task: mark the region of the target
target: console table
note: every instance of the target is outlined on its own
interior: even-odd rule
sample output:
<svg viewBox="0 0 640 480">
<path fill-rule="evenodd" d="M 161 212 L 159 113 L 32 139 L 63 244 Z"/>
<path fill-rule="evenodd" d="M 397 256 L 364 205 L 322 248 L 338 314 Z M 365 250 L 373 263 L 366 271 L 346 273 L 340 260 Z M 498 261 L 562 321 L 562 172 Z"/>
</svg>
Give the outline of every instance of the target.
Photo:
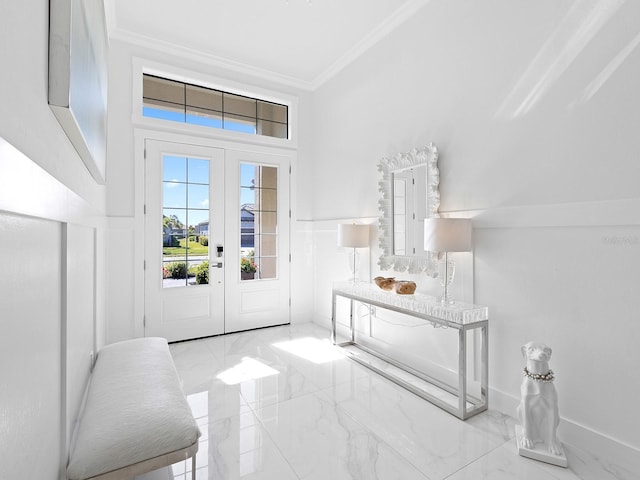
<svg viewBox="0 0 640 480">
<path fill-rule="evenodd" d="M 354 285 L 346 284 L 334 284 L 332 291 L 331 342 L 341 348 L 351 358 L 463 420 L 488 409 L 488 307 L 458 302 L 451 304 L 444 304 L 434 297 L 420 294 L 404 295 L 383 291 L 375 285 L 367 283 Z M 356 342 L 354 319 L 354 305 L 355 301 L 422 319 L 436 327 L 446 327 L 458 330 L 458 362 L 457 385 L 449 385 L 399 362 L 388 356 Z M 469 394 L 467 379 L 467 332 L 478 328 L 481 332 L 480 361 L 480 393 L 477 397 Z M 336 298 L 339 296 L 350 300 L 349 341 L 336 343 Z M 455 404 L 445 401 L 439 391 L 446 392 L 445 396 L 456 396 Z M 423 382 L 414 382 L 394 372 L 407 373 Z M 366 355 L 354 353 L 353 347 Z M 430 388 L 420 387 L 426 382 Z M 396 368 L 385 368 L 388 364 Z"/>
</svg>

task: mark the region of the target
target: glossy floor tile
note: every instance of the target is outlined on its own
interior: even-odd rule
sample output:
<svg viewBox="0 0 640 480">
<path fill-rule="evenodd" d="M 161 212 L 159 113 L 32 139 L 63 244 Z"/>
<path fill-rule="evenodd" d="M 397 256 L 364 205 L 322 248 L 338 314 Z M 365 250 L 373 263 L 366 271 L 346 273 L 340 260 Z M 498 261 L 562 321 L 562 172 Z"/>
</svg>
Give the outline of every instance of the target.
<svg viewBox="0 0 640 480">
<path fill-rule="evenodd" d="M 195 476 L 200 480 L 254 479 L 271 480 L 306 479 L 330 480 L 353 479 L 461 480 L 465 479 L 608 480 L 637 480 L 637 476 L 601 462 L 586 453 L 565 445 L 570 464 L 569 470 L 519 457 L 513 439 L 514 419 L 490 410 L 464 422 L 344 356 L 330 344 L 328 331 L 313 324 L 303 324 L 250 331 L 171 345 L 171 351 L 187 397 L 202 432 Z M 174 464 L 169 471 L 175 480 L 191 479 L 191 461 Z"/>
</svg>

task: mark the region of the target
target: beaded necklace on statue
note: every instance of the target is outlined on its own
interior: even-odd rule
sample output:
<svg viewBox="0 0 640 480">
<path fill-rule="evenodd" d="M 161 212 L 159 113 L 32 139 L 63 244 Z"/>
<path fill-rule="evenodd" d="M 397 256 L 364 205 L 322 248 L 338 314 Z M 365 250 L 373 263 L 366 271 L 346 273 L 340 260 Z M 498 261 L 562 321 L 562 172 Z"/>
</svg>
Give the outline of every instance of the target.
<svg viewBox="0 0 640 480">
<path fill-rule="evenodd" d="M 554 374 L 551 369 L 545 374 L 537 374 L 529 372 L 526 366 L 524 368 L 523 376 L 533 379 L 534 381 L 548 383 L 553 382 L 554 378 Z"/>
</svg>

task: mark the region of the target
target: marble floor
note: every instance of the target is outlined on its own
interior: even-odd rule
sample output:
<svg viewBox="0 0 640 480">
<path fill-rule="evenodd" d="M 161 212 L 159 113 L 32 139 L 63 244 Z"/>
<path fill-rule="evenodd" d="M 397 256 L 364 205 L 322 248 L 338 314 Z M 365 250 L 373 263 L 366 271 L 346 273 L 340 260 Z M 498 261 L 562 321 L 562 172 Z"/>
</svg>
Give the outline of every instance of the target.
<svg viewBox="0 0 640 480">
<path fill-rule="evenodd" d="M 570 468 L 564 469 L 518 456 L 513 438 L 514 419 L 489 410 L 464 422 L 341 355 L 330 344 L 328 331 L 310 323 L 293 326 L 276 327 L 170 345 L 171 351 L 191 407 L 202 431 L 196 471 L 198 480 L 252 479 L 287 480 L 393 479 L 450 480 L 506 479 L 565 480 L 579 479 L 608 480 L 638 480 L 638 475 L 597 459 L 578 449 L 565 445 Z M 191 461 L 185 461 L 171 466 L 171 474 L 175 480 L 191 480 Z"/>
</svg>

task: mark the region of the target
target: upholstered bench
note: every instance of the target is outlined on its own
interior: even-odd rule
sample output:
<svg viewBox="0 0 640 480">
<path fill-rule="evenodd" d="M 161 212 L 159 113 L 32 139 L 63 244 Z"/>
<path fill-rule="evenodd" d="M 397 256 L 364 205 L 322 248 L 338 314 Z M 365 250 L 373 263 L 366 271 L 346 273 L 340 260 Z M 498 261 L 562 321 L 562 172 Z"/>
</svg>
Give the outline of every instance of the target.
<svg viewBox="0 0 640 480">
<path fill-rule="evenodd" d="M 166 340 L 161 338 L 144 338 L 115 343 L 100 349 L 90 380 L 86 400 L 78 421 L 77 431 L 67 467 L 67 479 L 72 480 L 100 479 L 104 480 L 127 479 L 192 457 L 192 478 L 195 479 L 195 460 L 200 432 L 181 388 L 176 370 Z"/>
</svg>

